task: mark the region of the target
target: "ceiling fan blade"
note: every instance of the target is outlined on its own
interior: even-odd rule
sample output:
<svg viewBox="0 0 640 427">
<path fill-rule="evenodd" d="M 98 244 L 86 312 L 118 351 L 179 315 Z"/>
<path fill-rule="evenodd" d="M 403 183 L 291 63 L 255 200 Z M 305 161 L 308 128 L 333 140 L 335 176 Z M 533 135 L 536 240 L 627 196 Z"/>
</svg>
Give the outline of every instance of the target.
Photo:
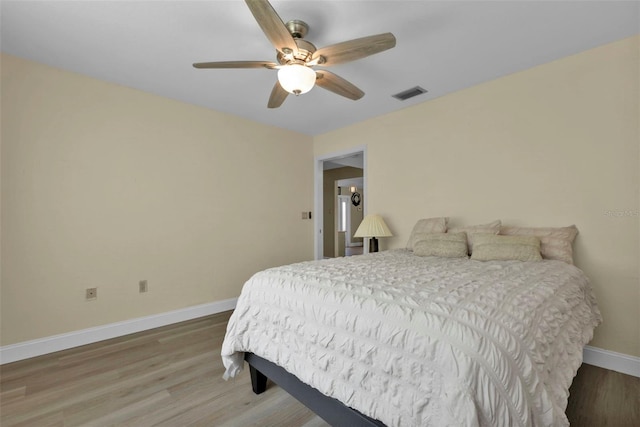
<svg viewBox="0 0 640 427">
<path fill-rule="evenodd" d="M 283 89 L 279 82 L 277 79 L 272 91 L 268 103 L 268 108 L 276 108 L 280 107 L 290 93 Z"/>
<path fill-rule="evenodd" d="M 320 59 L 319 64 L 326 66 L 343 63 L 363 58 L 389 49 L 395 47 L 396 43 L 395 36 L 391 33 L 384 33 L 382 34 L 374 35 L 342 42 L 319 49 L 313 54 L 312 60 L 323 56 L 324 62 Z"/>
<path fill-rule="evenodd" d="M 364 96 L 364 92 L 353 84 L 331 72 L 324 70 L 318 70 L 316 73 L 316 84 L 324 89 L 328 90 L 337 94 L 353 100 L 358 100 Z"/>
<path fill-rule="evenodd" d="M 293 37 L 281 19 L 271 5 L 267 0 L 245 0 L 254 17 L 267 37 L 276 49 L 284 54 L 297 54 L 298 48 Z"/>
<path fill-rule="evenodd" d="M 219 62 L 212 62 L 194 63 L 193 67 L 200 69 L 223 69 L 236 68 L 234 69 L 243 68 L 267 68 L 271 69 L 279 65 L 275 63 L 268 61 L 223 61 Z"/>
</svg>

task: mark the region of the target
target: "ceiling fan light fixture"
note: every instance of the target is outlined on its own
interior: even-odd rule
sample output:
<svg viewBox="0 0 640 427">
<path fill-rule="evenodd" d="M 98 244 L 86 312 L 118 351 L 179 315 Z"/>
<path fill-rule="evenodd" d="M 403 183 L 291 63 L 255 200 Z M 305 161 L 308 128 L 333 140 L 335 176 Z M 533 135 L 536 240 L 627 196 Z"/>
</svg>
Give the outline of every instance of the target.
<svg viewBox="0 0 640 427">
<path fill-rule="evenodd" d="M 278 80 L 283 89 L 290 93 L 297 95 L 306 93 L 312 89 L 315 83 L 316 78 L 316 74 L 314 70 L 304 65 L 298 64 L 290 64 L 281 67 L 278 71 Z"/>
</svg>

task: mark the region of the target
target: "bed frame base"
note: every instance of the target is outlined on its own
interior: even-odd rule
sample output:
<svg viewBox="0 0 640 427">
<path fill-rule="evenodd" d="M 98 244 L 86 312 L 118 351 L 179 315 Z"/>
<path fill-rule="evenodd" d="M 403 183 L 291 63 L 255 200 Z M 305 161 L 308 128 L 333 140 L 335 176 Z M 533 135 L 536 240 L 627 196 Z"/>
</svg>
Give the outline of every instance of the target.
<svg viewBox="0 0 640 427">
<path fill-rule="evenodd" d="M 265 391 L 268 378 L 278 385 L 334 427 L 384 427 L 383 423 L 366 416 L 335 399 L 324 395 L 314 388 L 302 382 L 296 377 L 281 367 L 252 353 L 245 353 L 245 360 L 249 363 L 252 386 L 254 393 L 259 394 Z"/>
</svg>

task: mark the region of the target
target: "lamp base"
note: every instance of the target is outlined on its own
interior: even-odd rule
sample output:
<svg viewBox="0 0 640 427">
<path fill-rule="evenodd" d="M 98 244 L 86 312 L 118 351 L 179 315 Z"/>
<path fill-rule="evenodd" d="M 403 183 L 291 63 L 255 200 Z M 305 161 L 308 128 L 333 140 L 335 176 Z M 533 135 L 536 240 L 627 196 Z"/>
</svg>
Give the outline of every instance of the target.
<svg viewBox="0 0 640 427">
<path fill-rule="evenodd" d="M 378 239 L 375 237 L 371 237 L 369 240 L 369 253 L 378 252 Z"/>
</svg>

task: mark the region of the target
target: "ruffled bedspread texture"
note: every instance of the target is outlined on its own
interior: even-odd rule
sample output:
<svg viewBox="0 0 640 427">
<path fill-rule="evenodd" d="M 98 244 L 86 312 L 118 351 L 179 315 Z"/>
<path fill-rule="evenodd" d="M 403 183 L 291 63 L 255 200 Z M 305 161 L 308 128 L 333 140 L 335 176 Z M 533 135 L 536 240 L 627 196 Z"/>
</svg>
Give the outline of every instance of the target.
<svg viewBox="0 0 640 427">
<path fill-rule="evenodd" d="M 601 319 L 592 290 L 585 275 L 578 268 L 559 261 L 528 262 L 502 261 L 483 262 L 457 258 L 418 257 L 403 249 L 345 258 L 300 263 L 266 270 L 256 274 L 246 283 L 229 323 L 222 350 L 226 378 L 235 376 L 242 368 L 244 352 L 252 352 L 277 364 L 326 395 L 333 397 L 388 426 L 567 426 L 566 409 L 569 385 L 582 361 L 582 351 Z"/>
</svg>

